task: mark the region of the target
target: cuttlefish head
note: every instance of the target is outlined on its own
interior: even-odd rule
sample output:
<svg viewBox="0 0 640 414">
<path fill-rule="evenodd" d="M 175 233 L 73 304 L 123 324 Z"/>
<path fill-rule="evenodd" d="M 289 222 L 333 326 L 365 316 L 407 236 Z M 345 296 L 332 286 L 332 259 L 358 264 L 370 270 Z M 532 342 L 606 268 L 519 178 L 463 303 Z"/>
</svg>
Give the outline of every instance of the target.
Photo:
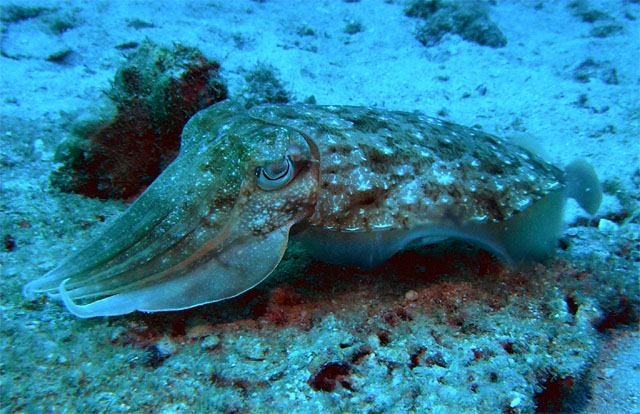
<svg viewBox="0 0 640 414">
<path fill-rule="evenodd" d="M 176 159 L 136 201 L 98 238 L 42 277 L 26 285 L 22 291 L 29 299 L 41 292 L 60 298 L 71 312 L 80 317 L 119 315 L 137 310 L 150 312 L 184 309 L 236 296 L 259 283 L 270 274 L 280 261 L 286 248 L 291 226 L 311 215 L 317 198 L 318 180 L 318 150 L 312 140 L 291 129 L 266 123 L 252 118 L 241 108 L 232 103 L 223 102 L 199 113 L 190 120 L 183 131 L 181 152 Z"/>
</svg>

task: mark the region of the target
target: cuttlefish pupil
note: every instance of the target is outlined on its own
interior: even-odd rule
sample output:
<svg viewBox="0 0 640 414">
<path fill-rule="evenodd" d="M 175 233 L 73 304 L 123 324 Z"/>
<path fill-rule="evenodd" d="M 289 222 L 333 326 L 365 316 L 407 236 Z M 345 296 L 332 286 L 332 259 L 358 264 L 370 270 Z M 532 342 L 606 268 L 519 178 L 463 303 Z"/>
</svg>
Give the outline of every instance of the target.
<svg viewBox="0 0 640 414">
<path fill-rule="evenodd" d="M 264 190 L 267 191 L 275 190 L 283 187 L 289 183 L 294 177 L 294 170 L 293 162 L 288 155 L 280 161 L 273 164 L 262 166 L 256 168 L 256 181 L 259 187 Z"/>
<path fill-rule="evenodd" d="M 62 299 L 69 311 L 80 317 L 119 315 L 137 311 L 168 311 L 188 308 L 236 296 L 260 283 L 279 265 L 287 246 L 290 233 L 317 258 L 333 263 L 373 268 L 407 245 L 435 243 L 448 238 L 461 238 L 478 244 L 510 263 L 552 254 L 562 227 L 562 213 L 566 198 L 574 198 L 590 214 L 597 212 L 602 198 L 600 184 L 592 167 L 585 160 L 574 161 L 563 169 L 549 163 L 524 147 L 483 132 L 419 114 L 362 107 L 301 105 L 264 105 L 247 110 L 228 100 L 197 113 L 183 129 L 180 155 L 102 235 L 40 278 L 25 285 L 23 293 L 32 300 L 38 292 Z"/>
</svg>

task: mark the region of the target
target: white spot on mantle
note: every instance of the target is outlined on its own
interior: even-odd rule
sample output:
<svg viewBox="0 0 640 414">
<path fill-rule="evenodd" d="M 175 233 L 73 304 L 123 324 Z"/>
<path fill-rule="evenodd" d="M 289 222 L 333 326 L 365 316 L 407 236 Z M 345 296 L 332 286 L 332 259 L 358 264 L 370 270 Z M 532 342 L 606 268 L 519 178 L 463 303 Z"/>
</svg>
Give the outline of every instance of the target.
<svg viewBox="0 0 640 414">
<path fill-rule="evenodd" d="M 440 173 L 442 172 L 435 172 L 436 180 L 436 182 L 442 185 L 449 185 L 455 182 L 455 178 L 448 172 Z"/>
</svg>

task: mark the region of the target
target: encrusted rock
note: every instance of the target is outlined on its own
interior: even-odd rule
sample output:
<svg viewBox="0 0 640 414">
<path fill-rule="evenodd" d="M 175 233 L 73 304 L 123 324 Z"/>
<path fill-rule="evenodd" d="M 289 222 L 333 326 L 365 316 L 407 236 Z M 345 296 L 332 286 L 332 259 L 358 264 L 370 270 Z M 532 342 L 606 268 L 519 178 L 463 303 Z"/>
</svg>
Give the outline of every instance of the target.
<svg viewBox="0 0 640 414">
<path fill-rule="evenodd" d="M 110 90 L 106 93 L 110 101 L 96 107 L 78 116 L 71 128 L 71 134 L 58 148 L 55 159 L 63 164 L 51 177 L 51 183 L 66 192 L 74 192 L 90 197 L 122 199 L 138 196 L 176 156 L 180 147 L 180 134 L 187 120 L 196 112 L 227 98 L 227 89 L 218 75 L 219 63 L 206 59 L 198 50 L 177 44 L 171 49 L 157 45 L 147 40 L 128 56 L 126 63 L 118 70 Z"/>
</svg>

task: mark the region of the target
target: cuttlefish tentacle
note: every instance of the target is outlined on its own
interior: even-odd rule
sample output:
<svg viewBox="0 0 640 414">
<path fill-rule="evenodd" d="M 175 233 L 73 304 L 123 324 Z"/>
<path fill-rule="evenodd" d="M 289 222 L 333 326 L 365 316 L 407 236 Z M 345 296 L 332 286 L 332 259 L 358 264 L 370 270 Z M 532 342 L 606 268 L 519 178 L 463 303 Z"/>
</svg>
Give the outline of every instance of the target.
<svg viewBox="0 0 640 414">
<path fill-rule="evenodd" d="M 289 229 L 292 225 L 310 215 L 317 195 L 318 160 L 313 158 L 306 140 L 297 132 L 251 120 L 240 107 L 228 102 L 212 111 L 202 112 L 192 120 L 200 140 L 184 141 L 180 155 L 134 204 L 101 236 L 73 257 L 37 280 L 25 285 L 24 292 L 28 298 L 42 291 L 61 298 L 70 311 L 80 317 L 124 314 L 136 310 L 151 311 L 183 309 L 235 296 L 252 287 L 270 274 L 280 261 L 287 245 Z M 282 163 L 286 159 L 290 170 L 285 184 L 278 181 L 281 177 L 266 177 L 272 181 L 268 191 L 261 189 L 256 181 L 257 170 Z M 75 304 L 76 299 L 103 298 L 86 304 Z M 188 125 L 184 134 L 191 133 Z"/>
<path fill-rule="evenodd" d="M 61 299 L 72 313 L 81 317 L 117 315 L 135 311 L 161 311 L 183 309 L 236 296 L 259 283 L 270 274 L 282 258 L 291 233 L 317 257 L 329 262 L 369 267 L 377 266 L 397 251 L 415 243 L 428 244 L 454 237 L 476 242 L 511 264 L 519 259 L 543 257 L 553 251 L 562 223 L 562 210 L 567 197 L 575 198 L 586 211 L 594 215 L 602 199 L 600 184 L 591 165 L 579 160 L 562 169 L 550 164 L 523 147 L 480 131 L 419 114 L 360 107 L 300 105 L 263 105 L 247 111 L 233 102 L 223 102 L 197 113 L 184 128 L 179 156 L 104 234 L 56 268 L 24 287 L 24 293 L 29 299 L 41 292 Z"/>
<path fill-rule="evenodd" d="M 70 279 L 65 279 L 60 286 L 60 295 L 67 308 L 78 317 L 109 316 L 129 313 L 136 310 L 143 311 L 175 310 L 188 308 L 235 296 L 253 287 L 270 274 L 280 261 L 286 249 L 290 225 L 285 225 L 269 233 L 263 237 L 253 237 L 248 240 L 239 239 L 210 259 L 199 266 L 189 268 L 188 276 L 174 277 L 163 282 L 116 294 L 86 305 L 77 305 L 66 290 L 65 285 Z M 173 292 L 169 296 L 165 292 Z M 168 276 L 174 272 L 167 272 Z"/>
</svg>

